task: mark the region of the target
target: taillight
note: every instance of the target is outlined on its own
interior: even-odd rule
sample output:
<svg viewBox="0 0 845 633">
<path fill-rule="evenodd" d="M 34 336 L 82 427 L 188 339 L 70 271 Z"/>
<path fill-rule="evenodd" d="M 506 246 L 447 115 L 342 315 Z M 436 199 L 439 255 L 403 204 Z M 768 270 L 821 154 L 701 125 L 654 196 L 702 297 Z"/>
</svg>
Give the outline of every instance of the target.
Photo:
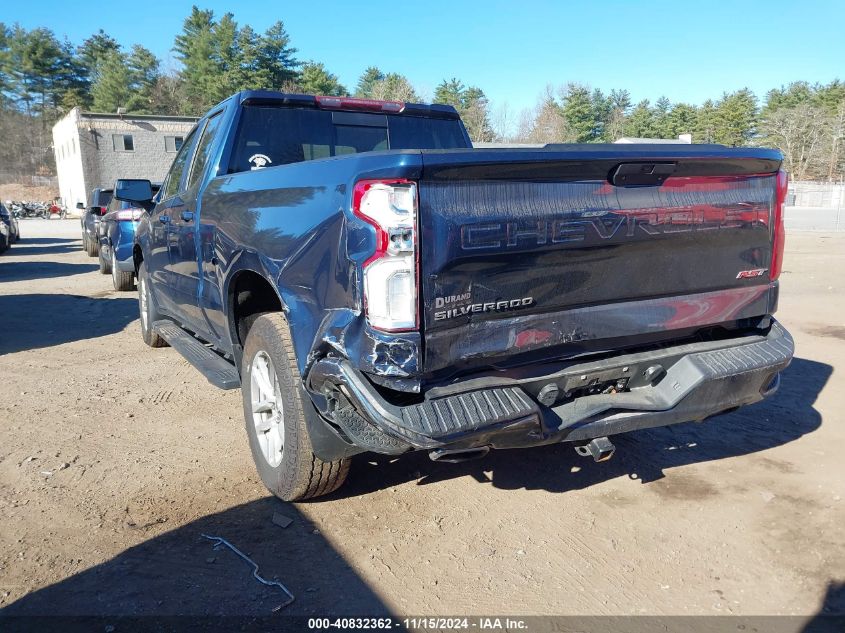
<svg viewBox="0 0 845 633">
<path fill-rule="evenodd" d="M 138 221 L 143 213 L 143 209 L 137 208 L 129 208 L 118 211 L 116 214 L 116 220 L 121 221 Z"/>
<path fill-rule="evenodd" d="M 346 97 L 326 96 L 315 96 L 318 107 L 326 109 L 340 109 L 384 112 L 399 113 L 403 111 L 406 103 L 397 101 L 387 101 Z"/>
<path fill-rule="evenodd" d="M 417 207 L 417 183 L 404 179 L 358 181 L 354 187 L 352 204 L 354 214 L 375 228 L 376 240 L 374 252 L 363 264 L 364 301 L 368 321 L 375 328 L 386 331 L 407 331 L 418 327 L 417 300 L 416 213 Z"/>
<path fill-rule="evenodd" d="M 776 186 L 775 205 L 773 210 L 772 225 L 772 257 L 769 272 L 771 281 L 778 279 L 782 269 L 785 241 L 784 210 L 788 187 L 788 175 L 786 171 L 780 169 L 776 176 Z"/>
</svg>

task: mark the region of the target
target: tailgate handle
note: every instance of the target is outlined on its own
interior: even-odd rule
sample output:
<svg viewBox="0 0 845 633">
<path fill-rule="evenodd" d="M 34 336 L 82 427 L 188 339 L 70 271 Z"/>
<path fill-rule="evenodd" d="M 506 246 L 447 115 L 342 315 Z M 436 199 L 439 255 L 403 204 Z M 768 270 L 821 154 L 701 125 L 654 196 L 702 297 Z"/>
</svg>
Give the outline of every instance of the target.
<svg viewBox="0 0 845 633">
<path fill-rule="evenodd" d="M 638 163 L 622 163 L 613 170 L 609 179 L 614 186 L 648 186 L 661 185 L 667 178 L 673 174 L 677 166 L 675 162 L 642 162 Z"/>
</svg>

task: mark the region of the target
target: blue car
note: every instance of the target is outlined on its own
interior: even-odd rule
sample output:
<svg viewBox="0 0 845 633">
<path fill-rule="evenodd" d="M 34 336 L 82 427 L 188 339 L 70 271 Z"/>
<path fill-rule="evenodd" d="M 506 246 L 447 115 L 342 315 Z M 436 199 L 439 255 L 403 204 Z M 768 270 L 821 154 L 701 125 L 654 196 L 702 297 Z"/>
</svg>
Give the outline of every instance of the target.
<svg viewBox="0 0 845 633">
<path fill-rule="evenodd" d="M 102 274 L 111 274 L 114 288 L 119 291 L 133 290 L 135 273 L 133 257 L 133 250 L 136 229 L 144 209 L 134 203 L 112 199 L 105 214 L 100 219 L 97 229 L 99 248 L 99 269 Z M 153 192 L 157 193 L 160 185 L 153 185 Z"/>
</svg>

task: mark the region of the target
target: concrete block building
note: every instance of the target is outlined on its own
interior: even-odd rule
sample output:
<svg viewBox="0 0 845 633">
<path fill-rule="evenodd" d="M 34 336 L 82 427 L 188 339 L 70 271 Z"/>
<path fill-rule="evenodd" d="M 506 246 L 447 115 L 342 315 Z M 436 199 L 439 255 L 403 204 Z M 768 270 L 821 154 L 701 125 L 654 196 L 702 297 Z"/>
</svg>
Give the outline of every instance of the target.
<svg viewBox="0 0 845 633">
<path fill-rule="evenodd" d="M 70 210 L 79 202 L 86 204 L 92 188 L 111 188 L 117 178 L 140 178 L 160 182 L 164 179 L 179 148 L 197 120 L 191 117 L 92 113 L 75 108 L 53 126 L 53 142 L 60 195 L 65 206 Z"/>
</svg>

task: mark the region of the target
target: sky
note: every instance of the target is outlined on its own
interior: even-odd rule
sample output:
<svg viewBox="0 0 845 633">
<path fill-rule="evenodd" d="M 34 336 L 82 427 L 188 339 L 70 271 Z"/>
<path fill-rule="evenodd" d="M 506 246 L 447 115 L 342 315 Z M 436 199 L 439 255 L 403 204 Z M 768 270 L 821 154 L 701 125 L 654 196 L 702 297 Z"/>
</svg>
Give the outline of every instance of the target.
<svg viewBox="0 0 845 633">
<path fill-rule="evenodd" d="M 514 112 L 534 105 L 546 87 L 578 82 L 607 92 L 613 88 L 628 88 L 634 102 L 666 96 L 673 102 L 698 103 L 747 86 L 762 99 L 767 91 L 795 80 L 826 83 L 836 78 L 845 80 L 845 0 L 733 0 L 613 0 L 573 2 L 562 0 L 424 0 L 417 2 L 346 0 L 220 2 L 216 0 L 195 0 L 199 7 L 213 9 L 217 17 L 231 10 L 240 25 L 249 24 L 261 32 L 278 19 L 283 21 L 301 60 L 320 60 L 351 90 L 367 65 L 406 75 L 422 95 L 430 100 L 439 81 L 453 77 L 484 89 L 494 108 L 504 103 Z M 0 21 L 30 28 L 45 26 L 76 44 L 101 28 L 128 47 L 139 42 L 161 57 L 164 68 L 179 66 L 170 49 L 193 2 L 149 0 L 127 3 L 80 0 L 0 0 Z"/>
</svg>

